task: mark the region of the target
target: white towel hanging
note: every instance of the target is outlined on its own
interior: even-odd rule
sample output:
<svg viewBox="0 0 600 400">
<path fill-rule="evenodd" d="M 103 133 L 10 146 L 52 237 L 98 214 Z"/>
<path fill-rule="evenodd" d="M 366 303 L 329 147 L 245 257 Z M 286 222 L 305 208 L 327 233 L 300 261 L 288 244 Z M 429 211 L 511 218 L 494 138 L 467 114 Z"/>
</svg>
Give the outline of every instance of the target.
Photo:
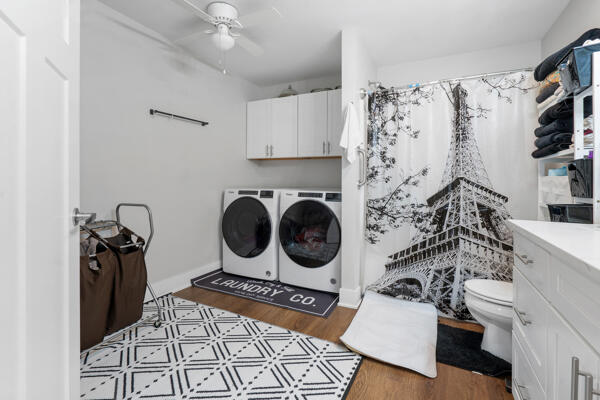
<svg viewBox="0 0 600 400">
<path fill-rule="evenodd" d="M 349 163 L 353 163 L 357 157 L 357 153 L 356 149 L 362 145 L 364 141 L 364 131 L 365 127 L 364 122 L 364 111 L 363 103 L 362 99 L 359 103 L 358 112 L 353 102 L 351 101 L 347 104 L 344 120 L 344 125 L 339 145 L 345 150 L 346 158 Z"/>
</svg>

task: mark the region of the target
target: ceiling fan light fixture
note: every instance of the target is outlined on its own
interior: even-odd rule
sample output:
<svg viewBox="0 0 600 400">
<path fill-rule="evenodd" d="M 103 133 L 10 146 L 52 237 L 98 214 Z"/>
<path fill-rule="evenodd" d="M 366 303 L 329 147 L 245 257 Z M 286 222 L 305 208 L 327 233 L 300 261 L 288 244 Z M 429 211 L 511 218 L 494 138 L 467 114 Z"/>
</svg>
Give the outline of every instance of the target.
<svg viewBox="0 0 600 400">
<path fill-rule="evenodd" d="M 220 24 L 218 27 L 217 32 L 211 34 L 211 39 L 213 43 L 219 50 L 223 51 L 227 51 L 234 47 L 235 43 L 235 39 L 231 36 L 229 32 L 229 28 L 224 24 Z"/>
</svg>

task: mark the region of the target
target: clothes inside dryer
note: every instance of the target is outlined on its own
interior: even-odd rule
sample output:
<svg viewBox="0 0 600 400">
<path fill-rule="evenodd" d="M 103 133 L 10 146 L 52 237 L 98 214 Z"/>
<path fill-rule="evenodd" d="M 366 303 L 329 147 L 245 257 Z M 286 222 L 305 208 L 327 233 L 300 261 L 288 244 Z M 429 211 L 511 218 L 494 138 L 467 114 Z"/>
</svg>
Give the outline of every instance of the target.
<svg viewBox="0 0 600 400">
<path fill-rule="evenodd" d="M 286 210 L 280 221 L 279 232 L 280 242 L 284 251 L 293 261 L 302 266 L 310 268 L 317 268 L 326 265 L 336 256 L 340 246 L 341 232 L 338 219 L 327 205 L 313 200 L 304 200 L 294 204 Z"/>
<path fill-rule="evenodd" d="M 242 197 L 234 201 L 229 205 L 224 213 L 222 223 L 222 230 L 224 239 L 228 247 L 236 254 L 241 257 L 248 258 L 256 257 L 266 249 L 270 241 L 272 229 L 272 224 L 267 210 L 261 202 L 251 197 Z"/>
</svg>

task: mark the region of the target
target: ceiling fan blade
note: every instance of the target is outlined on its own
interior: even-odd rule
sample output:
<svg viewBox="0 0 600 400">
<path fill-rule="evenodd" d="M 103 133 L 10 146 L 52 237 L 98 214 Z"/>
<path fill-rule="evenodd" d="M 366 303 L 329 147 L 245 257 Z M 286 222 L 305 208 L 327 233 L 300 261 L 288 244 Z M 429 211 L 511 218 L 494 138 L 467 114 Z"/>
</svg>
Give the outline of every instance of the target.
<svg viewBox="0 0 600 400">
<path fill-rule="evenodd" d="M 216 23 L 215 19 L 209 14 L 202 9 L 198 7 L 189 0 L 172 0 L 179 4 L 193 13 L 198 17 L 207 22 L 212 24 Z"/>
<path fill-rule="evenodd" d="M 274 7 L 270 7 L 272 8 L 265 9 L 241 16 L 235 21 L 239 28 L 246 28 L 254 26 L 259 25 L 267 24 L 282 17 L 281 13 Z"/>
<path fill-rule="evenodd" d="M 105 17 L 117 25 L 152 41 L 160 45 L 160 48 L 176 56 L 180 60 L 184 62 L 189 66 L 201 64 L 221 73 L 223 73 L 223 67 L 212 65 L 212 64 L 202 60 L 185 49 L 176 44 L 172 43 L 167 39 L 163 39 L 142 30 L 129 25 L 117 19 L 108 16 Z"/>
<path fill-rule="evenodd" d="M 116 19 L 110 17 L 106 17 L 114 23 L 119 26 L 155 42 L 162 45 L 163 47 L 172 49 L 173 51 L 174 47 L 173 44 L 169 43 L 169 42 L 149 33 L 122 22 Z"/>
<path fill-rule="evenodd" d="M 259 56 L 263 54 L 264 52 L 263 48 L 259 45 L 245 36 L 240 34 L 239 36 L 235 38 L 236 43 L 241 47 L 252 55 L 255 56 Z"/>
</svg>

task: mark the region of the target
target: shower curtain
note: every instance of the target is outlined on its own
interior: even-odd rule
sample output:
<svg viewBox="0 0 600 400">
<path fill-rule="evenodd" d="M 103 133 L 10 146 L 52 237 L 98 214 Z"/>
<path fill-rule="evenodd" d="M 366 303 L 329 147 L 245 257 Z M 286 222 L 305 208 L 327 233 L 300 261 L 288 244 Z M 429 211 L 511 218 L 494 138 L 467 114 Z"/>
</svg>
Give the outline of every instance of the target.
<svg viewBox="0 0 600 400">
<path fill-rule="evenodd" d="M 366 267 L 370 269 L 368 289 L 395 297 L 434 304 L 441 315 L 459 319 L 472 319 L 464 303 L 464 281 L 479 278 L 512 281 L 512 234 L 506 223 L 509 218 L 535 219 L 537 214 L 537 166 L 530 156 L 536 117 L 534 82 L 530 72 L 522 71 L 473 79 L 455 80 L 404 90 L 379 90 L 370 95 L 368 120 L 366 227 L 367 256 Z"/>
</svg>

